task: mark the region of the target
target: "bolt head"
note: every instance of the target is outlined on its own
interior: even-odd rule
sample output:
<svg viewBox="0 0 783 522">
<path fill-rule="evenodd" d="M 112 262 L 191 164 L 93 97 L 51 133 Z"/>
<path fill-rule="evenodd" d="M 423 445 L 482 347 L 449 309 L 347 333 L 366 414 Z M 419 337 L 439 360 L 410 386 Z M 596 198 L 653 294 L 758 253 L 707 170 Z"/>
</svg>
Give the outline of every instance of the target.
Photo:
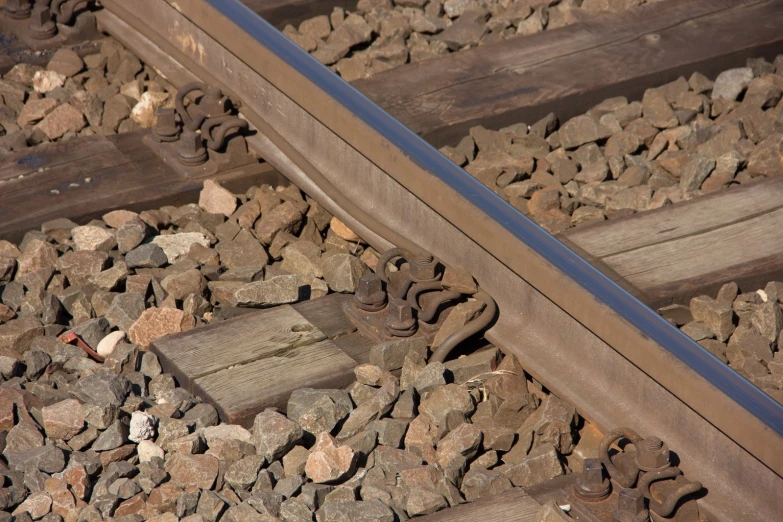
<svg viewBox="0 0 783 522">
<path fill-rule="evenodd" d="M 52 22 L 52 16 L 51 11 L 49 7 L 43 4 L 36 4 L 32 11 L 33 23 L 42 26 L 48 22 Z"/>
<path fill-rule="evenodd" d="M 641 443 L 637 449 L 636 463 L 642 471 L 649 471 L 664 468 L 670 466 L 670 453 L 667 445 L 656 437 L 649 437 Z"/>
<path fill-rule="evenodd" d="M 203 97 L 198 104 L 199 108 L 209 117 L 214 117 L 226 115 L 230 112 L 230 103 L 228 98 L 224 96 L 220 88 L 214 87 L 209 87 Z"/>
<path fill-rule="evenodd" d="M 617 504 L 617 508 L 613 513 L 615 520 L 619 522 L 635 522 L 649 519 L 649 514 L 644 505 L 644 498 L 640 490 L 636 489 L 624 488 L 619 492 Z"/>
<path fill-rule="evenodd" d="M 160 138 L 166 138 L 162 141 L 174 141 L 179 133 L 179 128 L 176 121 L 176 111 L 172 108 L 159 108 L 156 113 L 156 122 L 153 128 L 153 133 Z"/>
<path fill-rule="evenodd" d="M 199 133 L 189 130 L 185 130 L 181 135 L 179 141 L 179 147 L 177 153 L 178 160 L 184 165 L 189 166 L 195 166 L 203 164 L 208 158 L 208 154 L 203 144 L 203 139 Z"/>
<path fill-rule="evenodd" d="M 599 459 L 595 458 L 591 458 L 584 461 L 584 472 L 578 476 L 574 487 L 574 491 L 577 497 L 586 502 L 598 502 L 606 499 L 609 495 L 611 491 L 611 485 L 609 480 L 604 475 L 604 469 Z"/>
<path fill-rule="evenodd" d="M 5 14 L 11 18 L 20 20 L 28 18 L 31 13 L 32 6 L 29 0 L 7 0 L 4 7 Z"/>
<path fill-rule="evenodd" d="M 175 109 L 171 108 L 160 108 L 156 110 L 157 120 L 157 124 L 164 126 L 176 126 L 176 114 Z"/>
<path fill-rule="evenodd" d="M 426 281 L 433 281 L 436 277 L 437 261 L 430 256 L 417 257 L 409 261 L 409 272 L 412 279 L 417 282 Z"/>
<path fill-rule="evenodd" d="M 391 334 L 397 336 L 408 336 L 413 334 L 416 329 L 416 320 L 411 306 L 404 299 L 392 298 L 389 302 L 386 321 L 386 331 Z"/>
<path fill-rule="evenodd" d="M 584 461 L 584 473 L 587 483 L 592 484 L 601 484 L 604 479 L 603 467 L 601 464 L 599 459 L 595 458 L 589 458 Z"/>
<path fill-rule="evenodd" d="M 356 292 L 354 296 L 355 301 L 360 308 L 369 311 L 377 311 L 384 307 L 386 300 L 386 293 L 383 288 L 383 284 L 381 279 L 377 274 L 371 273 L 361 277 L 358 283 Z"/>
</svg>

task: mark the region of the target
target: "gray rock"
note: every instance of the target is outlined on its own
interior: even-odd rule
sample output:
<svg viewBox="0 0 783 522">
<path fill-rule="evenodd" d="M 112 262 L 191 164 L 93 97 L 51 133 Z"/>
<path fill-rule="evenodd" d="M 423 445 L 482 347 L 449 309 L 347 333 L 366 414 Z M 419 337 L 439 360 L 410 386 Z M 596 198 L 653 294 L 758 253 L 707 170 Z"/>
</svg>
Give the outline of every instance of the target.
<svg viewBox="0 0 783 522">
<path fill-rule="evenodd" d="M 125 257 L 128 268 L 156 268 L 165 265 L 168 261 L 166 254 L 160 246 L 151 243 L 139 246 L 128 252 Z"/>
<path fill-rule="evenodd" d="M 411 516 L 417 516 L 431 514 L 441 509 L 448 507 L 449 504 L 444 496 L 435 492 L 420 488 L 412 488 L 407 497 L 405 507 L 405 511 Z"/>
<path fill-rule="evenodd" d="M 433 390 L 438 387 L 446 384 L 445 373 L 445 366 L 439 362 L 433 362 L 426 365 L 425 367 L 412 383 L 413 388 L 421 395 Z"/>
<path fill-rule="evenodd" d="M 299 298 L 299 279 L 293 275 L 281 275 L 268 280 L 249 283 L 243 285 L 234 291 L 234 296 L 237 306 L 256 307 L 263 307 L 296 302 Z"/>
<path fill-rule="evenodd" d="M 99 436 L 93 444 L 91 448 L 95 451 L 105 451 L 115 449 L 121 446 L 127 442 L 129 433 L 128 426 L 118 420 L 117 420 Z"/>
<path fill-rule="evenodd" d="M 265 459 L 264 455 L 252 455 L 243 458 L 231 465 L 225 473 L 225 480 L 230 486 L 236 490 L 249 491 L 255 482 L 259 471 L 264 463 Z"/>
<path fill-rule="evenodd" d="M 276 483 L 274 488 L 274 492 L 279 493 L 283 498 L 287 499 L 296 496 L 299 492 L 305 480 L 301 475 L 292 475 L 291 476 L 287 476 Z"/>
<path fill-rule="evenodd" d="M 664 129 L 676 127 L 679 123 L 678 119 L 674 111 L 664 95 L 657 90 L 653 89 L 648 89 L 644 94 L 642 102 L 642 107 L 644 116 L 655 128 Z"/>
<path fill-rule="evenodd" d="M 116 289 L 120 282 L 125 280 L 128 275 L 128 269 L 127 265 L 124 261 L 116 260 L 113 266 L 94 275 L 89 278 L 89 283 L 90 283 L 105 291 L 111 291 Z"/>
<path fill-rule="evenodd" d="M 265 265 L 251 266 L 242 266 L 234 269 L 230 269 L 219 275 L 219 281 L 229 281 L 249 283 L 263 280 L 265 271 Z"/>
<path fill-rule="evenodd" d="M 378 389 L 370 398 L 362 402 L 358 407 L 353 410 L 343 424 L 338 435 L 338 439 L 345 439 L 353 436 L 363 429 L 366 425 L 389 412 L 393 405 L 399 394 L 399 386 L 387 384 Z"/>
<path fill-rule="evenodd" d="M 611 130 L 601 124 L 593 118 L 585 115 L 581 115 L 573 118 L 564 123 L 560 128 L 558 133 L 562 147 L 566 149 L 572 149 L 584 144 L 607 138 L 612 134 Z"/>
<path fill-rule="evenodd" d="M 66 276 L 71 286 L 80 286 L 87 285 L 90 281 L 91 277 L 102 271 L 105 267 L 109 256 L 106 252 L 84 251 L 73 251 L 68 252 L 58 259 L 55 265 L 58 271 Z"/>
<path fill-rule="evenodd" d="M 488 31 L 485 23 L 489 13 L 483 9 L 476 9 L 468 11 L 455 22 L 433 38 L 434 41 L 442 41 L 453 51 L 459 50 L 467 45 L 474 44 L 478 42 Z"/>
<path fill-rule="evenodd" d="M 762 336 L 766 338 L 770 343 L 774 343 L 778 338 L 783 328 L 783 313 L 778 303 L 773 301 L 769 301 L 758 306 L 751 316 L 751 322 Z"/>
<path fill-rule="evenodd" d="M 170 275 L 166 277 L 161 281 L 161 285 L 171 297 L 178 300 L 182 300 L 190 294 L 202 295 L 206 289 L 206 282 L 200 271 L 196 269 L 190 269 L 179 273 Z"/>
<path fill-rule="evenodd" d="M 395 522 L 396 516 L 392 509 L 377 499 L 366 501 L 361 501 L 343 500 L 327 502 L 317 510 L 316 517 L 319 522 Z"/>
<path fill-rule="evenodd" d="M 92 348 L 96 349 L 99 342 L 108 334 L 110 329 L 109 322 L 104 318 L 96 318 L 85 321 L 74 328 L 74 332 L 87 344 Z"/>
<path fill-rule="evenodd" d="M 29 380 L 37 379 L 51 362 L 51 358 L 47 353 L 37 350 L 29 350 L 24 353 L 24 359 L 26 367 L 25 374 Z"/>
<path fill-rule="evenodd" d="M 286 411 L 288 418 L 299 424 L 306 433 L 313 437 L 322 432 L 332 432 L 336 425 L 350 414 L 353 409 L 353 405 L 349 395 L 345 390 L 319 390 L 308 388 L 302 388 L 294 391 L 289 398 Z"/>
<path fill-rule="evenodd" d="M 715 336 L 719 341 L 724 342 L 727 340 L 734 330 L 734 314 L 731 307 L 731 304 L 724 301 L 718 301 L 707 296 L 699 296 L 691 299 L 690 306 L 691 313 L 694 319 L 703 323 Z"/>
<path fill-rule="evenodd" d="M 125 253 L 129 252 L 140 245 L 146 239 L 148 232 L 147 225 L 140 219 L 134 218 L 125 222 L 116 232 L 118 249 L 121 253 Z"/>
<path fill-rule="evenodd" d="M 25 469 L 29 467 L 34 467 L 43 472 L 51 474 L 61 472 L 65 466 L 65 457 L 63 451 L 52 445 L 43 446 L 22 451 L 7 453 L 6 456 L 9 460 L 9 464 L 19 470 Z"/>
<path fill-rule="evenodd" d="M 373 345 L 370 350 L 369 360 L 371 364 L 376 366 L 385 371 L 392 371 L 402 368 L 406 356 L 412 352 L 422 359 L 426 360 L 428 353 L 426 338 L 419 336 L 413 336 L 413 337 L 397 339 Z"/>
<path fill-rule="evenodd" d="M 101 406 L 113 406 L 118 407 L 122 405 L 129 391 L 129 382 L 123 377 L 113 375 L 93 374 L 80 380 L 77 386 L 77 390 L 80 396 L 84 398 L 85 402 Z"/>
<path fill-rule="evenodd" d="M 253 428 L 253 441 L 258 455 L 264 455 L 269 463 L 280 458 L 292 448 L 303 436 L 303 429 L 297 424 L 276 411 L 268 409 L 260 413 L 255 418 Z"/>
<path fill-rule="evenodd" d="M 513 486 L 510 480 L 504 474 L 497 470 L 475 469 L 470 469 L 463 478 L 461 485 L 461 489 L 467 501 L 471 502 L 483 497 L 489 497 L 498 495 L 512 488 Z"/>
<path fill-rule="evenodd" d="M 752 325 L 740 325 L 733 332 L 729 341 L 725 354 L 729 362 L 737 359 L 740 357 L 752 357 L 759 361 L 772 361 L 773 354 L 769 340 L 759 333 L 757 329 Z"/>
<path fill-rule="evenodd" d="M 746 67 L 744 68 L 736 68 L 721 72 L 716 78 L 713 86 L 711 99 L 723 99 L 731 101 L 736 100 L 739 96 L 747 87 L 753 79 L 753 73 L 752 69 Z"/>
<path fill-rule="evenodd" d="M 311 522 L 313 518 L 313 513 L 304 501 L 298 497 L 294 498 L 289 498 L 281 504 L 279 515 L 280 519 L 284 522 Z"/>
<path fill-rule="evenodd" d="M 183 417 L 184 421 L 194 423 L 197 430 L 203 428 L 217 425 L 219 422 L 219 417 L 217 411 L 212 405 L 204 403 L 196 405 L 185 413 Z"/>
<path fill-rule="evenodd" d="M 300 230 L 304 217 L 301 211 L 291 202 L 287 201 L 264 214 L 256 223 L 254 229 L 259 240 L 266 245 L 270 245 L 277 234 L 282 231 L 295 234 Z"/>
<path fill-rule="evenodd" d="M 681 174 L 680 185 L 684 192 L 690 192 L 698 189 L 704 181 L 714 169 L 716 164 L 715 160 L 698 154 L 689 154 L 682 168 Z"/>
<path fill-rule="evenodd" d="M 259 266 L 264 265 L 268 262 L 269 257 L 265 249 L 248 230 L 241 229 L 232 240 L 226 242 L 222 241 L 215 247 L 219 254 L 221 263 L 230 269 L 233 269 L 245 266 Z"/>
<path fill-rule="evenodd" d="M 550 480 L 563 474 L 563 469 L 558 456 L 557 452 L 554 447 L 548 444 L 543 444 L 536 447 L 523 459 L 517 464 L 501 466 L 499 469 L 511 482 L 516 487 L 529 487 Z"/>
<path fill-rule="evenodd" d="M 330 289 L 336 292 L 344 292 L 351 293 L 355 292 L 360 278 L 370 272 L 368 267 L 357 258 L 349 254 L 334 254 L 323 260 L 323 271 L 324 277 Z"/>
</svg>

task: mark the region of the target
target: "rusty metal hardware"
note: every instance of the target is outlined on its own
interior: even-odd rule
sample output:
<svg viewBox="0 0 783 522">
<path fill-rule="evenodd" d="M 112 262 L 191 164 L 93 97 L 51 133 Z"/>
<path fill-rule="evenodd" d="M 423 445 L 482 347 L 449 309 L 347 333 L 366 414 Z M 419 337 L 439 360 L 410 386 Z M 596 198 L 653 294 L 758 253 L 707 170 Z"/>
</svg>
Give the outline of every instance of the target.
<svg viewBox="0 0 783 522">
<path fill-rule="evenodd" d="M 249 126 L 247 121 L 235 116 L 225 115 L 217 117 L 208 117 L 203 123 L 201 127 L 201 135 L 209 149 L 217 151 L 225 147 L 227 134 L 232 130 L 247 130 Z"/>
<path fill-rule="evenodd" d="M 389 301 L 387 317 L 385 324 L 385 329 L 388 334 L 397 337 L 409 337 L 415 333 L 417 329 L 417 324 L 413 309 L 405 300 L 397 298 L 391 298 Z"/>
<path fill-rule="evenodd" d="M 445 288 L 441 282 L 444 266 L 433 256 L 425 251 L 414 255 L 406 249 L 392 248 L 383 253 L 377 262 L 376 273 L 361 278 L 352 302 L 345 304 L 343 309 L 348 318 L 365 334 L 380 341 L 415 336 L 423 336 L 431 346 L 439 329 L 453 309 L 455 305 L 469 297 L 483 302 L 485 306 L 481 314 L 450 335 L 437 346 L 429 360 L 442 363 L 454 348 L 467 339 L 487 328 L 495 318 L 497 307 L 493 299 L 485 292 L 480 289 L 473 294 L 464 294 L 456 290 Z M 388 272 L 388 265 L 393 261 L 400 264 L 398 272 Z"/>
<path fill-rule="evenodd" d="M 411 257 L 409 261 L 409 274 L 412 280 L 416 283 L 427 283 L 436 281 L 440 279 L 440 275 L 437 271 L 438 262 L 431 254 L 424 252 Z"/>
<path fill-rule="evenodd" d="M 670 458 L 668 446 L 659 438 L 654 436 L 644 439 L 641 445 L 637 447 L 635 462 L 637 466 L 641 471 L 648 472 L 664 469 L 670 466 Z"/>
<path fill-rule="evenodd" d="M 431 323 L 436 319 L 439 310 L 442 305 L 450 301 L 458 300 L 463 294 L 454 290 L 443 290 L 443 286 L 438 282 L 432 282 L 428 283 L 416 283 L 411 286 L 408 292 L 407 301 L 417 313 L 420 322 Z M 434 296 L 429 299 L 424 310 L 419 303 L 419 296 L 428 292 L 437 292 Z"/>
<path fill-rule="evenodd" d="M 175 108 L 162 108 L 157 111 L 157 120 L 150 135 L 142 140 L 173 168 L 185 177 L 211 175 L 254 163 L 258 160 L 248 152 L 247 143 L 241 134 L 249 129 L 248 122 L 235 114 L 231 100 L 218 88 L 211 87 L 201 82 L 194 82 L 181 87 L 175 98 Z"/>
<path fill-rule="evenodd" d="M 612 431 L 605 436 L 600 443 L 598 451 L 600 460 L 609 474 L 609 476 L 624 488 L 630 488 L 635 485 L 640 471 L 632 455 L 623 452 L 615 456 L 615 458 L 610 458 L 609 449 L 611 445 L 623 439 L 627 439 L 637 448 L 641 447 L 643 439 L 635 432 L 627 428 L 619 428 Z"/>
<path fill-rule="evenodd" d="M 208 154 L 203 141 L 201 134 L 186 128 L 179 138 L 179 147 L 177 151 L 177 158 L 180 163 L 185 166 L 200 166 L 208 160 Z"/>
<path fill-rule="evenodd" d="M 679 522 L 697 522 L 699 518 L 697 504 L 683 499 L 698 493 L 702 488 L 701 483 L 689 481 L 678 468 L 671 465 L 670 451 L 666 443 L 659 438 L 654 436 L 643 438 L 634 431 L 627 428 L 619 428 L 607 434 L 602 440 L 598 447 L 599 458 L 612 480 L 622 487 L 618 509 L 614 514 L 616 520 L 620 522 L 634 522 L 651 518 L 656 522 L 667 520 Z M 629 440 L 634 449 L 625 449 L 611 456 L 609 452 L 610 446 L 624 439 Z M 640 511 L 639 498 L 647 500 L 649 513 Z"/>
<path fill-rule="evenodd" d="M 430 359 L 433 362 L 444 362 L 452 350 L 458 345 L 469 338 L 488 328 L 494 319 L 497 312 L 497 306 L 494 300 L 483 290 L 479 289 L 477 293 L 472 296 L 481 301 L 485 304 L 485 308 L 478 317 L 472 320 L 459 330 L 453 333 L 442 342 L 434 352 Z"/>
<path fill-rule="evenodd" d="M 3 13 L 0 17 L 0 31 L 15 34 L 23 44 L 38 52 L 66 45 L 71 45 L 100 37 L 95 17 L 89 8 L 93 0 L 38 0 L 34 2 L 30 0 L 7 0 L 2 9 Z"/>
<path fill-rule="evenodd" d="M 619 492 L 617 504 L 617 508 L 613 513 L 614 520 L 617 522 L 647 522 L 649 519 L 649 512 L 645 507 L 645 499 L 641 492 L 637 489 L 624 488 Z"/>
<path fill-rule="evenodd" d="M 162 142 L 172 142 L 177 140 L 180 134 L 180 130 L 176 120 L 176 111 L 172 108 L 159 108 L 157 111 L 157 119 L 152 131 L 156 139 Z"/>
<path fill-rule="evenodd" d="M 599 459 L 595 458 L 589 458 L 584 461 L 584 471 L 577 478 L 574 487 L 574 492 L 577 498 L 586 502 L 598 502 L 607 499 L 611 492 L 611 483 L 609 479 L 604 476 L 604 469 Z"/>
<path fill-rule="evenodd" d="M 662 517 L 669 517 L 683 498 L 699 492 L 702 488 L 702 483 L 689 481 L 682 476 L 682 472 L 676 467 L 670 467 L 646 473 L 639 479 L 638 489 L 649 502 L 649 507 L 651 512 Z M 669 487 L 659 489 L 656 494 L 651 492 L 651 485 L 661 481 L 667 481 Z"/>
<path fill-rule="evenodd" d="M 231 112 L 231 104 L 229 98 L 224 96 L 220 88 L 211 87 L 202 82 L 192 82 L 179 89 L 175 98 L 175 106 L 185 128 L 195 131 L 199 129 L 204 121 L 209 118 L 215 118 L 229 115 Z M 201 93 L 202 95 L 198 102 L 190 106 L 190 111 L 186 108 L 185 103 L 186 98 L 190 97 L 193 93 Z"/>
<path fill-rule="evenodd" d="M 377 274 L 372 273 L 361 277 L 358 283 L 353 302 L 354 306 L 366 312 L 379 312 L 385 308 L 387 300 L 386 292 L 383 287 L 383 282 Z"/>
<path fill-rule="evenodd" d="M 52 0 L 51 6 L 50 6 L 52 15 L 58 24 L 72 25 L 74 21 L 77 9 L 81 7 L 83 8 L 87 6 L 90 0 Z"/>
<path fill-rule="evenodd" d="M 28 0 L 7 0 L 4 7 L 4 12 L 7 17 L 17 20 L 22 20 L 30 17 L 32 10 L 32 3 Z"/>
<path fill-rule="evenodd" d="M 54 37 L 57 32 L 57 27 L 52 15 L 50 8 L 46 5 L 42 3 L 36 3 L 32 10 L 30 17 L 31 22 L 28 25 L 29 35 L 36 40 L 45 40 Z"/>
</svg>

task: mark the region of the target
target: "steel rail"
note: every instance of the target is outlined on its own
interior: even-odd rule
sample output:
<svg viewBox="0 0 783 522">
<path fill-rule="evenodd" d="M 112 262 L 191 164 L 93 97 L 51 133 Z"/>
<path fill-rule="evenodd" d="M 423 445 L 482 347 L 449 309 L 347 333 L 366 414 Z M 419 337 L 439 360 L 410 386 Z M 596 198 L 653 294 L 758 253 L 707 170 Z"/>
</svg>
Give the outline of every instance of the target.
<svg viewBox="0 0 783 522">
<path fill-rule="evenodd" d="M 398 237 L 429 250 L 446 261 L 464 266 L 497 301 L 501 315 L 487 337 L 505 350 L 518 355 L 526 369 L 605 431 L 624 424 L 643 434 L 656 433 L 681 455 L 681 469 L 691 478 L 703 482 L 710 493 L 700 502 L 703 511 L 715 520 L 774 520 L 783 510 L 783 451 L 783 408 L 460 169 L 235 0 L 134 0 L 132 9 L 119 0 L 102 1 L 111 13 L 147 37 L 146 46 L 172 58 L 202 81 L 217 85 L 242 101 L 242 114 L 265 135 L 255 143 L 268 153 L 267 160 L 337 215 L 356 227 L 372 243 L 384 249 Z M 380 227 L 358 218 L 369 215 Z"/>
</svg>

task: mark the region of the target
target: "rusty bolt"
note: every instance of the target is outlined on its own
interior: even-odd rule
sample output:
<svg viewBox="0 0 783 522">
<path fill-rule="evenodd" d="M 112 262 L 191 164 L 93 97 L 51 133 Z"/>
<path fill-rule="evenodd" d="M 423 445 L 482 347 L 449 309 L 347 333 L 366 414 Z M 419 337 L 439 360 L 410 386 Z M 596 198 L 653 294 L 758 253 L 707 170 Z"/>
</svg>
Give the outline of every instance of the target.
<svg viewBox="0 0 783 522">
<path fill-rule="evenodd" d="M 670 458 L 668 446 L 659 438 L 654 436 L 646 438 L 637 448 L 636 463 L 639 468 L 644 471 L 650 471 L 664 469 L 670 465 Z"/>
<path fill-rule="evenodd" d="M 386 319 L 385 328 L 386 332 L 391 335 L 397 337 L 408 337 L 414 334 L 417 328 L 417 323 L 413 313 L 413 309 L 405 300 L 397 298 L 393 298 L 389 300 L 388 315 Z"/>
<path fill-rule="evenodd" d="M 373 273 L 362 276 L 358 282 L 356 293 L 354 295 L 354 302 L 355 306 L 362 310 L 369 312 L 376 312 L 382 310 L 386 303 L 386 293 L 383 288 L 383 284 L 381 278 L 376 274 Z"/>
<path fill-rule="evenodd" d="M 4 7 L 4 11 L 9 18 L 20 20 L 29 18 L 31 14 L 32 4 L 29 0 L 7 0 Z"/>
<path fill-rule="evenodd" d="M 199 133 L 186 129 L 180 137 L 180 145 L 177 154 L 178 161 L 185 166 L 197 166 L 206 162 L 208 158 L 207 150 L 204 146 L 203 141 Z"/>
<path fill-rule="evenodd" d="M 574 488 L 575 495 L 581 500 L 588 502 L 598 502 L 606 499 L 610 495 L 611 489 L 611 483 L 605 476 L 603 467 L 599 459 L 595 458 L 590 458 L 584 460 L 584 471 L 577 478 Z"/>
<path fill-rule="evenodd" d="M 428 282 L 436 280 L 436 272 L 437 262 L 431 254 L 425 253 L 421 253 L 416 255 L 413 259 L 409 261 L 409 271 L 411 278 L 416 282 Z"/>
<path fill-rule="evenodd" d="M 157 117 L 156 122 L 152 130 L 153 134 L 158 137 L 160 141 L 169 142 L 176 141 L 180 132 L 176 122 L 176 111 L 172 108 L 159 108 L 156 113 Z"/>
<path fill-rule="evenodd" d="M 200 101 L 198 105 L 199 107 L 207 117 L 216 117 L 228 115 L 230 112 L 230 108 L 228 104 L 228 98 L 223 96 L 221 89 L 216 87 L 209 87 Z"/>
<path fill-rule="evenodd" d="M 649 513 L 644 504 L 644 498 L 640 490 L 636 489 L 622 489 L 618 496 L 617 509 L 613 511 L 613 515 L 616 522 L 647 522 L 649 519 Z"/>
<path fill-rule="evenodd" d="M 45 40 L 53 37 L 57 33 L 57 28 L 49 8 L 46 4 L 40 3 L 36 3 L 31 14 L 31 22 L 28 27 L 31 37 L 38 40 Z"/>
</svg>

